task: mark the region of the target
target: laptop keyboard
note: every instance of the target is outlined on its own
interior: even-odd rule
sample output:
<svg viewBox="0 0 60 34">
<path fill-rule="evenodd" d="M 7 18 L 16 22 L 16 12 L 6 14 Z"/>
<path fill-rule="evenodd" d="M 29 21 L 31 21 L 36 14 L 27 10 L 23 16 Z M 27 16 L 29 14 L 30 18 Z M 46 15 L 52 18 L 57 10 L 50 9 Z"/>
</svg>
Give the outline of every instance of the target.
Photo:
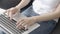
<svg viewBox="0 0 60 34">
<path fill-rule="evenodd" d="M 21 30 L 16 28 L 16 21 L 12 20 L 11 20 L 7 17 L 4 15 L 0 15 L 0 24 L 1 24 L 5 27 L 10 31 L 15 34 L 20 34 L 24 32 L 26 30 Z"/>
</svg>

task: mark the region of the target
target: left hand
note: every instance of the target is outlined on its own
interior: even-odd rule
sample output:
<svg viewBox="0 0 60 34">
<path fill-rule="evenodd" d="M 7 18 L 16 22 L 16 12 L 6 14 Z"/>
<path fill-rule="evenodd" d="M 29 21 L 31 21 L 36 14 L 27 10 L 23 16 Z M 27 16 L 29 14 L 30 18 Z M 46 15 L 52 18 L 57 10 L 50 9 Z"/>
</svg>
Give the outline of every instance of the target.
<svg viewBox="0 0 60 34">
<path fill-rule="evenodd" d="M 8 12 L 6 12 L 8 17 L 10 17 L 10 21 L 16 13 L 20 11 L 21 10 L 17 7 L 13 7 L 11 8 L 10 8 L 6 10 Z"/>
<path fill-rule="evenodd" d="M 35 23 L 35 20 L 33 18 L 29 17 L 25 18 L 21 18 L 17 23 L 16 22 L 17 28 L 22 29 L 24 29 L 24 26 L 27 30 L 27 28 Z"/>
</svg>

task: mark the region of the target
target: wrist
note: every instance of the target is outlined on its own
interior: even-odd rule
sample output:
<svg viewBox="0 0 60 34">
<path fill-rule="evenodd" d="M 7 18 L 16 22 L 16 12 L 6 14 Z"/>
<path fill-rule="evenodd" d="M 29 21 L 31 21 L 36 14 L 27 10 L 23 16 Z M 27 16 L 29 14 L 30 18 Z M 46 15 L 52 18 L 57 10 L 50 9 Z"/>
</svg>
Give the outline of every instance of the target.
<svg viewBox="0 0 60 34">
<path fill-rule="evenodd" d="M 22 9 L 18 6 L 16 6 L 17 9 Z"/>
<path fill-rule="evenodd" d="M 37 19 L 35 17 L 31 17 L 31 19 L 35 22 L 37 22 Z"/>
</svg>

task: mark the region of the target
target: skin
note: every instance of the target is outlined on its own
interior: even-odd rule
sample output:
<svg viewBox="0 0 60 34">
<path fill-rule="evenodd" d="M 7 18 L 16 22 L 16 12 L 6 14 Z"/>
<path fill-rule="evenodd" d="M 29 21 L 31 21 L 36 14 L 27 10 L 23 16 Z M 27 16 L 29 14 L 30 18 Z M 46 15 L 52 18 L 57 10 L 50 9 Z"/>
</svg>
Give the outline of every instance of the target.
<svg viewBox="0 0 60 34">
<path fill-rule="evenodd" d="M 48 13 L 38 16 L 29 17 L 25 18 L 21 18 L 21 19 L 17 21 L 16 25 L 18 25 L 16 27 L 20 29 L 25 27 L 26 25 L 26 28 L 30 26 L 36 22 L 39 21 L 46 21 L 51 20 L 57 18 L 59 18 L 60 16 L 60 12 L 59 8 L 60 10 L 60 5 L 56 8 L 57 9 L 51 12 L 52 13 Z M 9 12 L 7 12 L 9 17 L 11 18 L 12 20 L 12 16 L 20 9 L 26 6 L 30 1 L 31 0 L 23 0 L 17 5 L 15 6 L 17 7 L 13 7 L 7 10 Z M 13 9 L 12 10 L 12 8 L 13 8 Z M 11 16 L 9 16 L 9 15 L 10 15 Z"/>
</svg>

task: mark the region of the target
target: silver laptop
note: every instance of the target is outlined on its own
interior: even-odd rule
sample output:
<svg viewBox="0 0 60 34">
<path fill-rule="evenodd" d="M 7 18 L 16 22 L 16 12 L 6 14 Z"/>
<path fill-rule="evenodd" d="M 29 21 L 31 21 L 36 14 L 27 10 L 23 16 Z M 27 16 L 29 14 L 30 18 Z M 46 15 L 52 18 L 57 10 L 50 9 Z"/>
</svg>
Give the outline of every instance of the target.
<svg viewBox="0 0 60 34">
<path fill-rule="evenodd" d="M 7 13 L 4 13 L 0 14 L 0 29 L 4 29 L 2 30 L 7 34 L 28 34 L 37 28 L 41 26 L 37 23 L 34 24 L 27 29 L 29 30 L 25 30 L 17 29 L 16 26 L 16 21 L 20 19 L 18 18 L 26 18 L 26 16 L 22 15 L 18 12 L 14 17 L 13 20 L 10 20 L 8 16 L 7 17 Z"/>
</svg>

